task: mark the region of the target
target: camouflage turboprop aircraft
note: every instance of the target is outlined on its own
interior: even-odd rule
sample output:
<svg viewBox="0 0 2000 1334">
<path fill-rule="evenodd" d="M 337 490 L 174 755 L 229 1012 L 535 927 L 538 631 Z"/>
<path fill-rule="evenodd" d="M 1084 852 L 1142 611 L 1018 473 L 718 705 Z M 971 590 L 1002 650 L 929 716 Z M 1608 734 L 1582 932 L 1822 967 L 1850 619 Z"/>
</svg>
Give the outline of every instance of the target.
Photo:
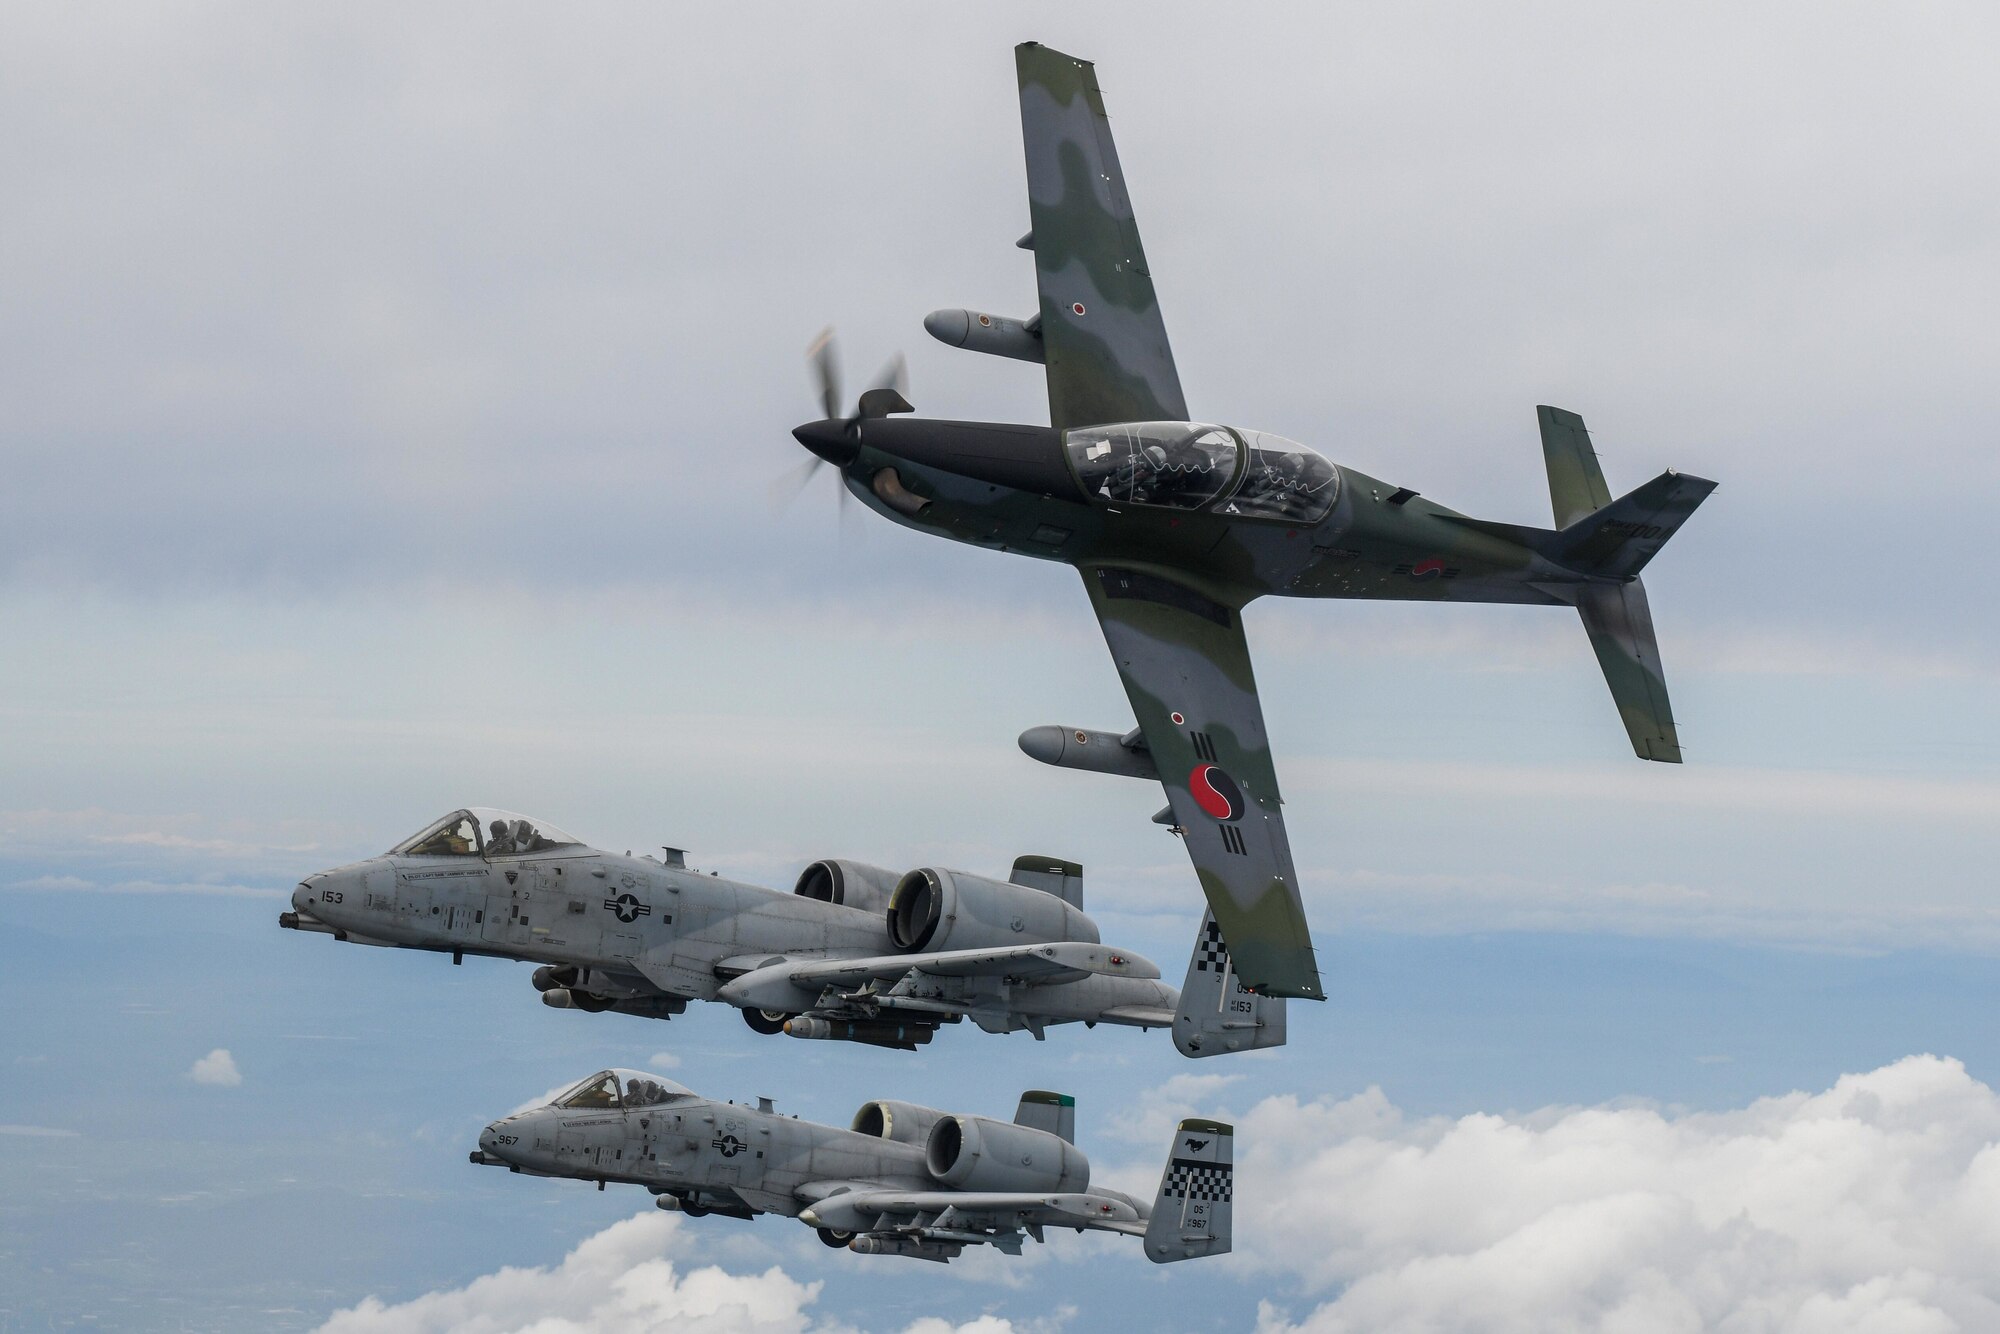
<svg viewBox="0 0 2000 1334">
<path fill-rule="evenodd" d="M 1190 420 L 1092 65 L 1032 42 L 1016 49 L 1032 230 L 1017 243 L 1035 254 L 1040 310 L 1025 322 L 960 309 L 932 312 L 925 327 L 949 345 L 1045 365 L 1051 427 L 911 418 L 899 375 L 864 392 L 853 414 L 843 416 L 827 339 L 814 348 L 826 416 L 794 432 L 867 505 L 895 523 L 955 540 L 1074 565 L 1080 571 L 1139 726 L 1123 735 L 1063 727 L 1032 729 L 1021 745 L 1044 762 L 1161 781 L 1171 804 L 1158 818 L 1180 832 L 1243 982 L 1267 995 L 1322 998 L 1240 613 L 1260 595 L 1565 605 L 1578 609 L 1637 755 L 1674 763 L 1681 758 L 1640 571 L 1715 485 L 1670 471 L 1614 502 L 1580 416 L 1548 406 L 1537 409 L 1557 528 L 1547 529 L 1474 519 L 1267 433 Z"/>
<path fill-rule="evenodd" d="M 1210 1120 L 1182 1120 L 1152 1205 L 1110 1188 L 1090 1186 L 1090 1162 L 1074 1144 L 1074 1099 L 1036 1090 L 1023 1094 L 1013 1123 L 889 1101 L 868 1102 L 847 1130 L 779 1115 L 766 1098 L 755 1108 L 705 1099 L 673 1081 L 633 1070 L 608 1070 L 591 1076 L 549 1102 L 496 1121 L 483 1132 L 470 1161 L 525 1174 L 640 1185 L 654 1192 L 659 1207 L 695 1216 L 718 1214 L 746 1219 L 768 1211 L 812 1225 L 827 1246 L 946 1262 L 976 1243 L 1019 1255 L 1025 1234 L 1040 1243 L 1047 1228 L 1112 1231 L 1142 1237 L 1147 1258 L 1162 1264 L 1231 1250 L 1233 1128 Z"/>
<path fill-rule="evenodd" d="M 464 808 L 441 818 L 379 857 L 306 877 L 279 924 L 359 943 L 538 962 L 532 981 L 550 1007 L 667 1019 L 695 1000 L 729 1003 L 761 1034 L 850 1041 L 907 1050 L 930 1041 L 941 1025 L 969 1019 L 989 1033 L 1032 1032 L 1067 1022 L 1170 1028 L 1181 1052 L 1199 1057 L 1284 1043 L 1284 1000 L 1250 994 L 1236 980 L 1211 918 L 1205 920 L 1180 993 L 1161 981 L 1158 967 L 1138 955 L 1102 945 L 1096 924 L 1082 910 L 1082 867 L 1046 857 L 1019 857 L 1007 882 L 929 866 L 903 874 L 842 859 L 817 860 L 802 873 L 792 894 L 689 870 L 676 849 L 663 860 L 594 849 L 551 825 L 488 808 Z"/>
</svg>

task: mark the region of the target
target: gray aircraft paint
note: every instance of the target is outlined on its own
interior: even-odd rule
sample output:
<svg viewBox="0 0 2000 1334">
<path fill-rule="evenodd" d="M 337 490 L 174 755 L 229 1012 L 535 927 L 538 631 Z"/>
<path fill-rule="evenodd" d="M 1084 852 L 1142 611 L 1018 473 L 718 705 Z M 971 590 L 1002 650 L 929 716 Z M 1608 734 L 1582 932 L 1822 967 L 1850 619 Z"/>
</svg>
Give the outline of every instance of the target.
<svg viewBox="0 0 2000 1334">
<path fill-rule="evenodd" d="M 1283 1000 L 1258 996 L 1249 1020 L 1202 1005 L 1182 1014 L 1180 995 L 1144 957 L 1099 943 L 1096 925 L 1062 895 L 1080 895 L 1080 867 L 1046 858 L 1023 858 L 1014 872 L 1028 884 L 936 871 L 996 896 L 981 906 L 961 900 L 960 919 L 1002 941 L 984 948 L 903 949 L 892 939 L 879 888 L 897 874 L 844 861 L 868 910 L 570 842 L 527 853 L 489 851 L 482 831 L 472 852 L 441 854 L 394 852 L 309 876 L 297 888 L 280 924 L 357 943 L 533 962 L 545 1004 L 667 1019 L 693 1001 L 718 1001 L 738 1008 L 759 1032 L 788 1031 L 799 1037 L 845 1038 L 904 1048 L 928 1041 L 940 1025 L 967 1020 L 985 1032 L 1041 1034 L 1050 1025 L 1076 1022 L 1174 1030 L 1177 1046 L 1191 1056 L 1282 1044 Z M 1063 923 L 1055 939 L 1026 929 L 1031 920 Z"/>
<path fill-rule="evenodd" d="M 642 1186 L 667 1210 L 748 1218 L 764 1212 L 799 1219 L 816 1229 L 824 1243 L 861 1252 L 949 1262 L 968 1245 L 989 1244 L 1011 1255 L 1052 1228 L 1107 1231 L 1144 1238 L 1147 1257 L 1163 1264 L 1230 1250 L 1234 1129 L 1217 1121 L 1180 1121 L 1152 1203 L 1091 1183 L 1089 1159 L 1074 1144 L 1074 1100 L 1065 1095 L 1029 1090 L 1009 1123 L 901 1103 L 870 1102 L 846 1129 L 779 1114 L 765 1101 L 756 1107 L 704 1098 L 674 1082 L 646 1072 L 613 1070 L 590 1076 L 548 1103 L 501 1118 L 483 1130 L 470 1162 L 523 1174 Z"/>
</svg>

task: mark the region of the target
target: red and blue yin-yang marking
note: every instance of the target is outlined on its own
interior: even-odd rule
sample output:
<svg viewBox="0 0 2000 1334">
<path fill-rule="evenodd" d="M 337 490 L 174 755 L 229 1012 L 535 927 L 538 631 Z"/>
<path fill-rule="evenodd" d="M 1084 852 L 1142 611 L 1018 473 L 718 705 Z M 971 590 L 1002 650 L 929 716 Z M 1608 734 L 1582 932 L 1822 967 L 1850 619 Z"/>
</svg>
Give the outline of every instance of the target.
<svg viewBox="0 0 2000 1334">
<path fill-rule="evenodd" d="M 1238 785 L 1224 770 L 1214 763 L 1200 763 L 1191 771 L 1188 781 L 1189 790 L 1197 804 L 1206 814 L 1219 821 L 1232 822 L 1239 819 L 1245 808 L 1244 798 Z"/>
<path fill-rule="evenodd" d="M 1418 579 L 1435 578 L 1445 571 L 1445 563 L 1441 558 L 1431 557 L 1415 563 L 1411 568 L 1411 575 Z"/>
</svg>

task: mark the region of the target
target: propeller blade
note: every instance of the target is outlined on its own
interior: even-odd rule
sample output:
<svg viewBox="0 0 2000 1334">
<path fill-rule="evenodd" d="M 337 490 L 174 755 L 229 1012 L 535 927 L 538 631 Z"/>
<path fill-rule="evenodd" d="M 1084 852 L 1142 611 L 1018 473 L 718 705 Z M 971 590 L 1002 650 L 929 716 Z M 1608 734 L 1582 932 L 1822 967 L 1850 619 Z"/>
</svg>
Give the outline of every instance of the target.
<svg viewBox="0 0 2000 1334">
<path fill-rule="evenodd" d="M 807 354 L 819 390 L 824 419 L 835 419 L 841 415 L 841 402 L 838 361 L 833 327 L 828 325 L 809 346 Z"/>
<path fill-rule="evenodd" d="M 899 396 L 907 398 L 909 384 L 905 357 L 899 352 L 888 362 L 870 385 L 870 389 L 893 389 Z"/>
<path fill-rule="evenodd" d="M 774 513 L 781 513 L 793 503 L 811 481 L 819 469 L 825 465 L 824 460 L 813 456 L 796 468 L 787 470 L 768 484 L 767 491 L 770 506 Z"/>
<path fill-rule="evenodd" d="M 858 546 L 865 536 L 865 524 L 862 520 L 862 507 L 856 503 L 848 486 L 844 482 L 839 486 L 837 511 L 838 537 L 842 547 Z"/>
</svg>

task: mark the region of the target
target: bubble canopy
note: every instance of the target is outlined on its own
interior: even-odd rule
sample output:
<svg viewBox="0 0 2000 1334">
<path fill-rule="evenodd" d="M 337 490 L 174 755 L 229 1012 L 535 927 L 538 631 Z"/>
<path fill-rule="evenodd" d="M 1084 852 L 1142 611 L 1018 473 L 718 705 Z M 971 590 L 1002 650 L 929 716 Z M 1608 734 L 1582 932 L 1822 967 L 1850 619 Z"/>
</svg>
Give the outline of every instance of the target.
<svg viewBox="0 0 2000 1334">
<path fill-rule="evenodd" d="M 489 857 L 542 851 L 559 847 L 580 846 L 580 840 L 552 825 L 500 809 L 483 807 L 468 807 L 451 812 L 390 849 L 390 855 Z"/>
<path fill-rule="evenodd" d="M 1296 524 L 1316 523 L 1328 514 L 1338 494 L 1339 471 L 1318 453 L 1282 436 L 1197 422 L 1126 422 L 1075 428 L 1064 433 L 1065 450 L 1084 492 L 1100 503 L 1211 511 L 1225 516 L 1274 520 Z"/>
<path fill-rule="evenodd" d="M 561 1108 L 582 1110 L 630 1108 L 653 1106 L 696 1096 L 692 1091 L 674 1081 L 644 1072 L 622 1069 L 611 1069 L 596 1073 L 575 1085 L 553 1099 L 550 1105 Z"/>
</svg>

